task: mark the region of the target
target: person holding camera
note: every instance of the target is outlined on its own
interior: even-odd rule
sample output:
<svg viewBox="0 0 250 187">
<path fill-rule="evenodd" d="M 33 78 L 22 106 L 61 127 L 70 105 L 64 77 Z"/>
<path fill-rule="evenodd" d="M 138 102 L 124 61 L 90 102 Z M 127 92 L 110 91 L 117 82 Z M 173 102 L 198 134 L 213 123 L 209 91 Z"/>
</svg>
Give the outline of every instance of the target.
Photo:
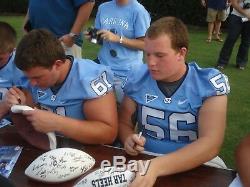
<svg viewBox="0 0 250 187">
<path fill-rule="evenodd" d="M 107 2 L 100 5 L 95 19 L 95 27 L 98 31 L 97 30 L 98 39 L 103 41 L 98 43 L 102 43 L 102 46 L 95 61 L 97 62 L 111 67 L 112 71 L 114 72 L 115 84 L 115 89 L 118 102 L 121 102 L 123 95 L 122 85 L 127 78 L 128 72 L 137 64 L 143 63 L 144 36 L 150 24 L 150 18 L 149 14 L 145 8 L 136 0 L 113 0 L 108 2 Z"/>
<path fill-rule="evenodd" d="M 229 62 L 230 57 L 235 43 L 240 35 L 241 35 L 241 42 L 238 51 L 236 59 L 236 68 L 241 69 L 239 70 L 244 70 L 246 65 L 248 61 L 248 54 L 250 42 L 250 0 L 231 0 L 233 10 L 229 18 L 228 30 L 228 34 L 224 44 L 221 50 L 217 64 L 217 68 L 220 69 L 224 69 Z"/>
</svg>

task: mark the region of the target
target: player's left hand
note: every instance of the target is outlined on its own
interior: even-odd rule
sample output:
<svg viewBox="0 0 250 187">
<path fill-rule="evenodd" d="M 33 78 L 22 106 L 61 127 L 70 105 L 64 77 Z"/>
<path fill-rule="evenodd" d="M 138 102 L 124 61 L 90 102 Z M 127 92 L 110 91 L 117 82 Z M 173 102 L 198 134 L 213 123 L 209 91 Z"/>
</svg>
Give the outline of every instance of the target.
<svg viewBox="0 0 250 187">
<path fill-rule="evenodd" d="M 65 35 L 64 35 L 60 38 L 58 39 L 67 47 L 72 47 L 74 43 L 74 39 L 68 34 L 67 34 Z"/>
<path fill-rule="evenodd" d="M 139 170 L 136 174 L 136 176 L 134 180 L 129 186 L 130 187 L 152 187 L 154 185 L 157 178 L 157 168 L 154 168 L 154 166 L 152 162 L 152 160 L 151 160 L 148 170 L 147 170 L 145 175 L 142 175 L 142 167 L 141 169 L 139 164 Z"/>
<path fill-rule="evenodd" d="M 97 33 L 103 40 L 111 42 L 115 42 L 118 43 L 120 39 L 121 38 L 117 35 L 107 30 L 99 30 Z"/>
<path fill-rule="evenodd" d="M 55 120 L 56 121 L 57 114 L 51 113 L 53 112 L 37 109 L 34 110 L 26 111 L 23 112 L 23 115 L 25 115 L 27 120 L 30 121 L 35 130 L 45 133 L 55 131 L 56 127 L 55 124 L 56 124 Z"/>
</svg>

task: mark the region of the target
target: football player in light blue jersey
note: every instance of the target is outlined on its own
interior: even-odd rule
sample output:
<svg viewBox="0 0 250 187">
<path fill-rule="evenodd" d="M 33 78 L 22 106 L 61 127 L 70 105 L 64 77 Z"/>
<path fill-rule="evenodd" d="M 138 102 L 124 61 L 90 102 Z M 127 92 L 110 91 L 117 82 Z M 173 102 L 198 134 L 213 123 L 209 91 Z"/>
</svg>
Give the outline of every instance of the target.
<svg viewBox="0 0 250 187">
<path fill-rule="evenodd" d="M 146 9 L 136 0 L 112 0 L 104 3 L 99 6 L 95 21 L 95 26 L 99 31 L 97 32 L 103 40 L 102 46 L 98 54 L 98 59 L 100 63 L 111 67 L 112 71 L 114 72 L 115 86 L 118 101 L 121 102 L 123 96 L 123 92 L 121 86 L 126 79 L 128 72 L 132 69 L 135 64 L 142 64 L 143 60 L 144 38 L 147 30 L 150 24 L 150 16 Z"/>
<path fill-rule="evenodd" d="M 112 143 L 116 137 L 117 131 L 117 115 L 115 98 L 112 90 L 113 84 L 111 71 L 108 67 L 94 63 L 92 61 L 83 59 L 74 60 L 73 57 L 66 57 L 63 49 L 58 40 L 49 31 L 37 29 L 32 31 L 21 40 L 16 51 L 15 64 L 27 75 L 31 85 L 29 89 L 31 91 L 33 103 L 29 102 L 31 96 L 26 93 L 26 97 L 21 94 L 21 90 L 10 89 L 8 93 L 14 103 L 19 96 L 28 105 L 34 106 L 35 104 L 42 108 L 31 111 L 27 111 L 23 113 L 27 119 L 37 131 L 44 133 L 51 132 L 57 132 L 65 136 L 78 141 L 82 143 L 95 144 Z"/>
<path fill-rule="evenodd" d="M 157 177 L 165 175 L 169 175 L 191 169 L 200 165 L 208 161 L 217 156 L 223 141 L 226 122 L 227 95 L 229 92 L 229 88 L 227 78 L 222 73 L 215 69 L 211 68 L 202 69 L 195 63 L 186 64 L 185 62 L 188 49 L 188 32 L 185 26 L 179 19 L 172 17 L 166 17 L 158 20 L 151 25 L 147 32 L 145 40 L 145 50 L 147 61 L 147 65 L 141 65 L 135 68 L 129 76 L 124 88 L 125 94 L 119 113 L 119 135 L 127 154 L 136 155 L 145 150 L 151 152 L 164 154 L 162 156 L 152 159 L 148 170 L 145 176 L 138 175 L 131 186 L 153 186 Z M 142 136 L 135 134 L 133 116 L 135 114 L 138 127 L 138 132 L 142 132 Z"/>
<path fill-rule="evenodd" d="M 0 119 L 1 119 L 8 113 L 9 109 L 10 106 L 3 99 L 8 90 L 9 89 L 14 86 L 22 86 L 22 84 L 25 79 L 25 78 L 21 70 L 18 69 L 14 63 L 15 52 L 16 38 L 16 32 L 9 24 L 4 22 L 0 22 L 0 75 Z"/>
</svg>

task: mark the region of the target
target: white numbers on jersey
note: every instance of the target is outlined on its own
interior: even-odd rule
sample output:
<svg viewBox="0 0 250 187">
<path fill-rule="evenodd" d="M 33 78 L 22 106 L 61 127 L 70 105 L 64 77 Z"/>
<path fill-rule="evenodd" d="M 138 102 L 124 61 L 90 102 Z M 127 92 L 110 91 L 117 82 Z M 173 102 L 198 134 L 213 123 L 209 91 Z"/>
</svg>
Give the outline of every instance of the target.
<svg viewBox="0 0 250 187">
<path fill-rule="evenodd" d="M 107 75 L 106 72 L 103 72 L 100 77 L 99 77 L 96 79 L 92 81 L 91 82 L 91 86 L 95 93 L 99 96 L 101 96 L 107 93 L 109 87 L 110 89 L 112 86 L 113 85 L 109 83 L 107 79 Z"/>
<path fill-rule="evenodd" d="M 65 107 L 58 107 L 54 110 L 56 111 L 54 111 L 50 108 L 46 106 L 41 106 L 41 109 L 45 110 L 50 111 L 57 114 L 62 116 L 66 116 L 66 114 Z"/>
<path fill-rule="evenodd" d="M 195 116 L 193 114 L 189 113 L 172 113 L 169 117 L 169 121 L 170 135 L 170 139 L 173 140 L 178 141 L 178 137 L 184 136 L 185 137 L 189 137 L 189 141 L 190 139 L 192 141 L 197 139 L 197 133 L 195 131 L 189 130 L 178 130 L 178 121 L 185 121 L 187 125 L 190 124 L 195 123 L 196 121 Z"/>
<path fill-rule="evenodd" d="M 147 117 L 149 116 L 161 119 L 164 119 L 165 115 L 163 111 L 158 110 L 144 106 L 142 108 L 142 124 L 146 127 L 144 128 L 150 131 L 152 131 L 156 133 L 156 137 L 155 138 L 159 139 L 163 139 L 165 137 L 164 132 L 164 131 L 161 127 L 154 125 L 148 124 L 147 121 Z"/>
<path fill-rule="evenodd" d="M 0 88 L 0 101 L 3 100 L 4 95 L 7 93 L 8 89 L 6 88 Z"/>
<path fill-rule="evenodd" d="M 230 89 L 228 82 L 228 78 L 225 75 L 221 74 L 219 74 L 214 77 L 210 79 L 210 81 L 216 89 L 217 95 L 222 95 L 227 93 L 231 90 Z M 223 81 L 225 78 L 225 82 Z"/>
<path fill-rule="evenodd" d="M 188 125 L 196 122 L 196 119 L 194 115 L 190 113 L 173 113 L 168 117 L 169 125 L 170 140 L 177 141 L 179 140 L 179 137 L 188 137 L 190 141 L 196 140 L 197 139 L 197 135 L 196 131 L 188 130 L 179 130 L 178 127 L 178 123 L 179 121 L 184 122 Z M 156 125 L 148 124 L 147 120 L 148 116 L 155 118 L 161 119 L 165 119 L 165 115 L 164 111 L 159 110 L 145 106 L 142 106 L 142 124 L 146 130 L 153 132 L 157 135 L 153 136 L 151 134 L 151 136 L 158 139 L 162 139 L 166 138 L 164 129 L 161 127 Z"/>
</svg>

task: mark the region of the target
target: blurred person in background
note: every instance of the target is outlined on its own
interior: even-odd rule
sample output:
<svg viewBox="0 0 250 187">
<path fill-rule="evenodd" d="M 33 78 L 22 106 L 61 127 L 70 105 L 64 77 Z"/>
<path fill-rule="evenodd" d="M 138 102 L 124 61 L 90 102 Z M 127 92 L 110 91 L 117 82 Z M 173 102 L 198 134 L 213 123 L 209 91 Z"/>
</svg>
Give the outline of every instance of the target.
<svg viewBox="0 0 250 187">
<path fill-rule="evenodd" d="M 33 29 L 38 29 L 40 28 L 47 29 L 56 35 L 61 41 L 67 55 L 73 55 L 74 57 L 81 58 L 82 56 L 82 46 L 83 42 L 82 35 L 82 27 L 86 24 L 88 20 L 95 3 L 95 0 L 41 0 L 29 0 L 29 5 L 24 25 L 24 30 L 27 32 Z"/>
<path fill-rule="evenodd" d="M 127 78 L 127 74 L 135 65 L 143 63 L 143 59 L 144 39 L 146 31 L 150 24 L 150 16 L 147 10 L 136 0 L 113 0 L 108 2 L 107 2 L 100 5 L 95 19 L 95 27 L 98 31 L 97 33 L 102 40 L 103 40 L 101 48 L 95 61 L 97 62 L 111 67 L 111 68 L 114 73 L 115 89 L 118 102 L 122 102 L 123 94 L 122 86 Z"/>
</svg>

